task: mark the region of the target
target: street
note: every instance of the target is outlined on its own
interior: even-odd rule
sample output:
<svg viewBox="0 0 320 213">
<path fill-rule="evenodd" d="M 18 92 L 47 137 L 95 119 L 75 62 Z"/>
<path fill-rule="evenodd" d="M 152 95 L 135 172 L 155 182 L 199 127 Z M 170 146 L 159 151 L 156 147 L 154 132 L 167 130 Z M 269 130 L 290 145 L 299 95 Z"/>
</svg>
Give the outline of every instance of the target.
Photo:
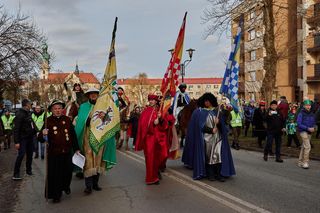
<svg viewBox="0 0 320 213">
<path fill-rule="evenodd" d="M 184 168 L 180 160 L 168 161 L 168 167 L 160 184 L 148 186 L 144 184 L 145 167 L 142 153 L 121 150 L 117 152 L 118 164 L 105 176 L 101 177 L 102 192 L 94 192 L 90 196 L 84 195 L 84 181 L 74 177 L 71 188 L 72 192 L 70 196 L 64 195 L 60 204 L 47 203 L 44 197 L 44 161 L 34 159 L 34 176 L 24 178 L 18 201 L 14 212 L 88 212 L 92 211 L 99 212 L 213 212 L 320 212 L 320 205 L 318 201 L 319 187 L 320 162 L 311 161 L 310 170 L 304 170 L 296 166 L 297 159 L 291 158 L 285 160 L 283 164 L 276 163 L 272 157 L 268 162 L 264 162 L 260 153 L 243 150 L 233 152 L 237 175 L 222 183 L 216 181 L 212 182 L 207 180 L 195 181 L 191 179 L 191 170 Z"/>
</svg>

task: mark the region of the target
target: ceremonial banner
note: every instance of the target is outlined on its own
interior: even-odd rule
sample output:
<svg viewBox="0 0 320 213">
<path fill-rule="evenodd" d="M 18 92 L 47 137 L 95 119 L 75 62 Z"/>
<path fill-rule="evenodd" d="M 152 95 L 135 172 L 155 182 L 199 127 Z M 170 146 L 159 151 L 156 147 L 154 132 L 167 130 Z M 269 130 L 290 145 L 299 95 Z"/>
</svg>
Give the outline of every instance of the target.
<svg viewBox="0 0 320 213">
<path fill-rule="evenodd" d="M 112 35 L 112 39 L 110 49 L 108 61 L 105 71 L 104 77 L 100 91 L 99 96 L 95 105 L 94 105 L 91 122 L 90 123 L 90 140 L 89 142 L 92 149 L 96 154 L 102 146 L 106 144 L 109 152 L 113 155 L 115 152 L 115 139 L 114 139 L 116 132 L 120 131 L 120 123 L 119 106 L 117 92 L 117 75 L 115 53 L 115 39 L 117 27 L 117 19 L 116 17 Z"/>
<path fill-rule="evenodd" d="M 180 69 L 180 62 L 182 57 L 183 49 L 184 36 L 185 32 L 185 28 L 187 12 L 186 12 L 184 16 L 182 25 L 180 29 L 178 37 L 176 41 L 175 47 L 172 53 L 171 59 L 170 60 L 169 65 L 163 78 L 161 87 L 162 97 L 163 97 L 161 107 L 161 111 L 163 115 L 167 112 L 171 105 L 171 98 L 175 96 L 176 90 L 176 88 L 179 84 L 178 77 L 179 79 Z"/>
<path fill-rule="evenodd" d="M 238 98 L 238 75 L 239 71 L 240 51 L 240 46 L 242 26 L 242 19 L 240 19 L 240 21 L 237 32 L 236 37 L 235 35 L 234 42 L 232 48 L 227 65 L 223 80 L 220 90 L 220 94 L 224 95 L 225 96 L 229 99 L 231 104 L 233 108 L 237 110 L 239 109 Z"/>
</svg>

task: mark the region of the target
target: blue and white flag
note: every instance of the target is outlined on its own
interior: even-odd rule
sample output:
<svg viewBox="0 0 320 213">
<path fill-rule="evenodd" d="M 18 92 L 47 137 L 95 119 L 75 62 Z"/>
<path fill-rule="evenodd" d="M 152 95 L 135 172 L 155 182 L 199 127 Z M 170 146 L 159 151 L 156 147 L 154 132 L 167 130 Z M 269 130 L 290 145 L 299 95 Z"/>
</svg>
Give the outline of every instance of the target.
<svg viewBox="0 0 320 213">
<path fill-rule="evenodd" d="M 222 83 L 220 90 L 220 93 L 229 99 L 232 106 L 236 111 L 239 111 L 238 100 L 238 85 L 240 54 L 240 45 L 242 30 L 242 19 L 240 19 L 240 20 L 236 36 L 235 35 L 234 41 L 232 46 L 232 50 L 230 54 L 226 69 Z"/>
</svg>

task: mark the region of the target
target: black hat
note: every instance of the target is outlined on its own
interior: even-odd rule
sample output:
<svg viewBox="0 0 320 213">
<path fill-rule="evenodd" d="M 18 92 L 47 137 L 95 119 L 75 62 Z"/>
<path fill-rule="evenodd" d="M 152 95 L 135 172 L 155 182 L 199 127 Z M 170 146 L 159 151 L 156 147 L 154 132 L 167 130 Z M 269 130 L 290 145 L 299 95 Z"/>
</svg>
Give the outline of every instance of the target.
<svg viewBox="0 0 320 213">
<path fill-rule="evenodd" d="M 62 106 L 63 109 L 65 107 L 65 103 L 63 101 L 56 99 L 55 98 L 49 106 L 48 109 L 50 112 L 52 107 L 53 106 L 57 104 L 63 105 Z"/>
<path fill-rule="evenodd" d="M 181 83 L 178 88 L 180 89 L 185 88 L 187 88 L 187 85 L 185 83 Z"/>
<path fill-rule="evenodd" d="M 275 104 L 277 105 L 278 104 L 276 100 L 274 100 L 270 102 L 270 105 Z"/>
</svg>

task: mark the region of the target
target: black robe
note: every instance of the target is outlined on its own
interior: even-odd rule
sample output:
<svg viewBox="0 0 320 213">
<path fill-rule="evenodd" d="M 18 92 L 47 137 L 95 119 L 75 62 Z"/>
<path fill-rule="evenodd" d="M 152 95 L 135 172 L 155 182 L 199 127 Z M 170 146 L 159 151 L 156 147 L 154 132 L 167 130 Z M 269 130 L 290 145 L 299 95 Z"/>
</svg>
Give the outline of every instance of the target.
<svg viewBox="0 0 320 213">
<path fill-rule="evenodd" d="M 72 157 L 73 151 L 79 150 L 77 139 L 74 128 L 69 118 L 65 116 L 56 117 L 51 115 L 47 120 L 48 137 L 48 141 L 47 158 L 48 159 L 47 176 L 45 191 L 45 197 L 49 199 L 58 199 L 62 196 L 62 191 L 66 191 L 70 189 L 73 167 L 72 161 Z M 42 131 L 39 135 L 39 139 L 43 139 Z"/>
</svg>

